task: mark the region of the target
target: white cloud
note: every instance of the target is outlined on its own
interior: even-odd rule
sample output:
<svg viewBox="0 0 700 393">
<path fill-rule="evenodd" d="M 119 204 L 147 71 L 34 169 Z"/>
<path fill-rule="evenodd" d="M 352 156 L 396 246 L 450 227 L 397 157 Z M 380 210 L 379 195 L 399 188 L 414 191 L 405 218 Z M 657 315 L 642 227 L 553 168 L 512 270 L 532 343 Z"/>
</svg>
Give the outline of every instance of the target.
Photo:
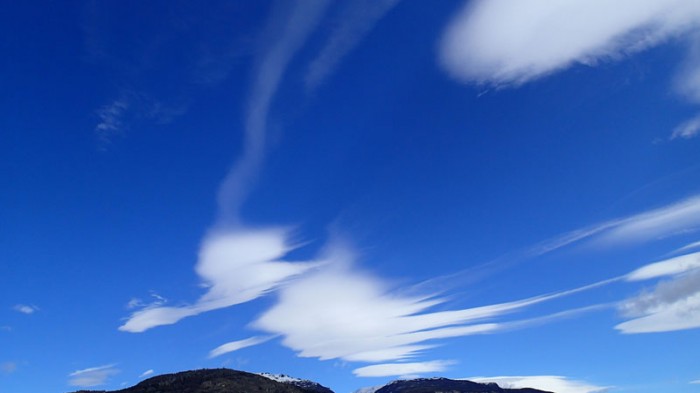
<svg viewBox="0 0 700 393">
<path fill-rule="evenodd" d="M 690 119 L 676 127 L 672 132 L 671 139 L 690 139 L 696 137 L 700 132 L 700 114 Z"/>
<path fill-rule="evenodd" d="M 688 54 L 675 79 L 675 90 L 687 99 L 695 103 L 700 103 L 700 32 L 696 32 L 689 37 L 689 47 Z M 693 124 L 700 116 L 699 115 L 685 123 L 685 131 L 681 127 L 678 137 L 687 138 L 697 135 L 697 130 Z"/>
<path fill-rule="evenodd" d="M 686 245 L 673 251 L 674 254 L 679 253 L 698 248 L 700 248 L 700 241 L 698 241 Z"/>
<path fill-rule="evenodd" d="M 684 255 L 646 265 L 630 273 L 625 277 L 629 281 L 638 281 L 680 274 L 695 269 L 700 268 L 700 252 Z"/>
<path fill-rule="evenodd" d="M 305 79 L 306 89 L 312 90 L 322 83 L 332 73 L 344 56 L 348 54 L 372 29 L 384 15 L 397 5 L 400 0 L 357 0 L 345 4 L 338 22 L 318 54 L 310 64 Z"/>
<path fill-rule="evenodd" d="M 693 380 L 695 381 L 691 381 L 690 384 L 700 384 L 700 380 Z"/>
<path fill-rule="evenodd" d="M 589 240 L 605 245 L 625 245 L 662 239 L 700 229 L 700 195 L 696 195 L 671 204 L 621 218 L 606 221 L 572 231 L 540 243 L 529 249 L 523 254 L 526 258 L 540 256 L 574 244 Z M 700 242 L 683 247 L 674 252 L 680 252 L 698 246 Z"/>
<path fill-rule="evenodd" d="M 700 3 L 694 0 L 619 0 L 612 3 L 607 0 L 478 0 L 468 2 L 448 26 L 441 44 L 440 59 L 442 64 L 453 77 L 463 81 L 498 85 L 519 84 L 577 64 L 593 65 L 600 61 L 612 59 L 643 50 L 670 38 L 695 29 L 700 21 Z"/>
<path fill-rule="evenodd" d="M 162 306 L 148 307 L 133 313 L 118 330 L 137 333 L 157 326 L 173 324 L 186 317 L 250 301 L 264 295 L 289 278 L 302 273 L 315 265 L 308 263 L 291 263 L 280 260 L 293 248 L 288 244 L 287 233 L 280 229 L 255 231 L 215 233 L 206 238 L 201 248 L 196 271 L 208 288 L 207 292 L 194 304 L 181 306 Z"/>
<path fill-rule="evenodd" d="M 0 363 L 0 372 L 1 372 L 5 374 L 10 374 L 16 371 L 18 366 L 15 362 L 13 362 L 7 361 L 9 362 L 4 362 Z"/>
<path fill-rule="evenodd" d="M 154 292 L 150 293 L 152 300 L 150 303 L 146 303 L 140 298 L 134 298 L 130 299 L 126 306 L 127 309 L 148 308 L 154 308 L 165 304 L 169 301 L 167 299 Z"/>
<path fill-rule="evenodd" d="M 561 376 L 556 376 L 544 375 L 542 376 L 509 376 L 464 378 L 465 379 L 481 383 L 496 383 L 502 388 L 514 389 L 525 388 L 530 388 L 559 393 L 591 393 L 608 391 L 610 387 L 597 386 L 583 381 L 574 380 Z"/>
<path fill-rule="evenodd" d="M 614 228 L 604 234 L 604 240 L 611 242 L 635 242 L 651 240 L 655 240 L 700 227 L 700 197 L 696 196 L 661 208 L 638 214 L 620 221 Z"/>
<path fill-rule="evenodd" d="M 617 325 L 616 329 L 624 333 L 646 333 L 676 331 L 700 327 L 700 269 L 696 268 L 681 274 L 668 281 L 659 282 L 652 291 L 645 291 L 634 297 L 621 302 L 620 309 L 623 315 L 634 318 Z"/>
<path fill-rule="evenodd" d="M 105 384 L 109 379 L 111 377 L 121 372 L 113 365 L 107 365 L 79 370 L 73 372 L 69 374 L 69 379 L 68 383 L 72 386 L 83 387 L 91 387 Z"/>
<path fill-rule="evenodd" d="M 127 309 L 132 309 L 137 308 L 144 307 L 144 303 L 143 303 L 142 299 L 138 298 L 133 298 L 131 299 L 130 299 L 126 306 Z"/>
<path fill-rule="evenodd" d="M 414 375 L 422 373 L 444 372 L 449 367 L 455 363 L 452 361 L 448 361 L 438 360 L 436 361 L 419 362 L 409 363 L 400 363 L 380 364 L 362 367 L 352 371 L 356 376 L 363 377 L 375 377 L 398 376 L 403 376 Z"/>
<path fill-rule="evenodd" d="M 150 369 L 143 372 L 143 373 L 139 375 L 139 378 L 144 378 L 146 377 L 154 374 L 154 370 L 152 369 Z"/>
<path fill-rule="evenodd" d="M 260 344 L 265 342 L 273 338 L 270 336 L 265 337 L 259 336 L 255 336 L 246 339 L 235 341 L 230 342 L 222 345 L 214 349 L 209 353 L 209 357 L 212 358 L 216 357 L 248 347 Z"/>
<path fill-rule="evenodd" d="M 33 305 L 18 304 L 12 308 L 16 311 L 25 314 L 29 315 L 34 313 L 38 311 L 39 309 L 38 307 Z"/>
<path fill-rule="evenodd" d="M 571 290 L 510 302 L 456 310 L 429 312 L 430 308 L 444 301 L 430 297 L 409 297 L 396 294 L 381 280 L 352 268 L 353 255 L 345 249 L 334 247 L 325 259 L 327 263 L 317 271 L 299 278 L 280 289 L 278 302 L 260 316 L 253 326 L 269 333 L 282 336 L 282 344 L 298 352 L 300 357 L 317 357 L 324 360 L 339 358 L 348 361 L 378 362 L 410 358 L 435 345 L 430 342 L 448 338 L 494 332 L 515 326 L 493 322 L 488 320 L 526 307 L 604 285 L 616 279 Z"/>
</svg>

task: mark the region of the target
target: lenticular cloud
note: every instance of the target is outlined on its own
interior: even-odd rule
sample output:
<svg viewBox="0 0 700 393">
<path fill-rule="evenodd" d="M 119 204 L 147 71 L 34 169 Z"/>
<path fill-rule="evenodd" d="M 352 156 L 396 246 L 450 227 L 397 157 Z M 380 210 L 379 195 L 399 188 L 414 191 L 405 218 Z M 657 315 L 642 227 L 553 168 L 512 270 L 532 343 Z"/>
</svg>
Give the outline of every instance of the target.
<svg viewBox="0 0 700 393">
<path fill-rule="evenodd" d="M 700 2 L 693 0 L 501 0 L 478 0 L 467 4 L 448 26 L 440 47 L 440 60 L 445 69 L 454 77 L 463 81 L 499 85 L 517 85 L 576 64 L 594 64 L 599 61 L 618 57 L 645 49 L 674 36 L 697 28 L 700 23 Z"/>
</svg>

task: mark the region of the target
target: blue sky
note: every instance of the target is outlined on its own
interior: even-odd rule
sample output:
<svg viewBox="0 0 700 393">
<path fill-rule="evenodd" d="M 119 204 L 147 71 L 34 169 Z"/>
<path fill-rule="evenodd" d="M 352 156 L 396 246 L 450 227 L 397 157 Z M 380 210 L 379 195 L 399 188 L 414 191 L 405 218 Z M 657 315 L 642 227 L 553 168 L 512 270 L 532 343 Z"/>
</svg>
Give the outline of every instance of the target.
<svg viewBox="0 0 700 393">
<path fill-rule="evenodd" d="M 122 388 L 151 375 L 197 368 L 227 367 L 255 372 L 283 373 L 320 382 L 342 393 L 404 377 L 437 376 L 495 381 L 504 386 L 532 386 L 564 393 L 611 392 L 697 392 L 700 385 L 700 185 L 700 5 L 692 0 L 584 0 L 360 1 L 307 0 L 274 2 L 25 2 L 9 4 L 0 16 L 1 139 L 0 248 L 0 393 Z"/>
</svg>

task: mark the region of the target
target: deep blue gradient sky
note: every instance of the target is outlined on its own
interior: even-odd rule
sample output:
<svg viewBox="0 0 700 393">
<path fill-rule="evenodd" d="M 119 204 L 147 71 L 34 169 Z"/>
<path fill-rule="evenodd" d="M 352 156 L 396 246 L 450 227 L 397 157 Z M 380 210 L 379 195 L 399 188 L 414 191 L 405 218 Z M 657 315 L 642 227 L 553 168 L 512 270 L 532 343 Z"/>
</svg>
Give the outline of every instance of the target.
<svg viewBox="0 0 700 393">
<path fill-rule="evenodd" d="M 414 376 L 481 378 L 509 386 L 532 386 L 564 393 L 697 391 L 700 383 L 700 242 L 700 7 L 692 0 L 581 1 L 489 0 L 431 2 L 387 0 L 327 1 L 272 2 L 94 1 L 6 3 L 0 15 L 0 175 L 0 393 L 61 392 L 83 389 L 120 389 L 151 375 L 197 368 L 229 367 L 254 372 L 283 373 L 320 382 L 341 393 Z"/>
</svg>

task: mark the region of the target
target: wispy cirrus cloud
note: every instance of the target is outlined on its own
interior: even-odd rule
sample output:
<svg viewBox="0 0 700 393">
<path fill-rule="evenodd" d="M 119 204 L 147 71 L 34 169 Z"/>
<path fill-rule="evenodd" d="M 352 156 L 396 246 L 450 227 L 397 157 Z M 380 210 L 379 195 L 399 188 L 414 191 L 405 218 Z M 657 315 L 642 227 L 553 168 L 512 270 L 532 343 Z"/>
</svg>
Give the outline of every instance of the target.
<svg viewBox="0 0 700 393">
<path fill-rule="evenodd" d="M 139 375 L 139 378 L 144 378 L 154 374 L 154 370 L 152 369 L 150 369 L 143 372 L 143 373 Z"/>
<path fill-rule="evenodd" d="M 700 228 L 700 196 L 694 196 L 675 203 L 618 220 L 602 235 L 602 241 L 612 244 L 631 243 L 656 240 Z"/>
<path fill-rule="evenodd" d="M 338 21 L 318 54 L 310 63 L 305 78 L 306 90 L 313 90 L 332 74 L 344 56 L 351 52 L 383 17 L 398 4 L 400 0 L 361 0 L 345 3 L 338 16 Z"/>
<path fill-rule="evenodd" d="M 393 363 L 379 364 L 362 367 L 353 370 L 353 374 L 359 377 L 375 377 L 398 376 L 414 376 L 419 374 L 428 373 L 442 372 L 446 370 L 455 363 L 454 361 L 436 360 L 434 361 L 403 363 Z"/>
<path fill-rule="evenodd" d="M 677 275 L 696 269 L 700 269 L 700 252 L 680 256 L 661 261 L 648 264 L 633 271 L 626 275 L 626 280 L 631 281 L 638 281 L 661 277 Z"/>
<path fill-rule="evenodd" d="M 594 385 L 588 382 L 576 380 L 561 376 L 545 375 L 538 375 L 534 376 L 508 376 L 486 377 L 473 377 L 464 379 L 482 383 L 496 383 L 502 388 L 514 389 L 531 388 L 547 391 L 561 393 L 588 393 L 605 392 L 611 389 L 611 387 L 601 386 Z"/>
<path fill-rule="evenodd" d="M 696 241 L 698 242 L 693 242 L 677 249 L 672 252 L 672 254 L 676 254 L 694 249 L 699 248 L 700 248 L 700 241 Z"/>
<path fill-rule="evenodd" d="M 83 387 L 92 387 L 102 385 L 108 382 L 109 378 L 120 373 L 120 370 L 116 368 L 114 364 L 88 368 L 75 371 L 69 374 L 68 384 L 72 386 Z"/>
<path fill-rule="evenodd" d="M 545 241 L 525 251 L 526 257 L 538 256 L 584 241 L 593 241 L 599 244 L 613 246 L 636 244 L 647 241 L 652 241 L 695 230 L 700 229 L 700 196 L 694 195 L 688 198 L 664 206 L 623 217 L 597 223 L 587 227 L 575 230 Z M 688 244 L 688 249 L 695 246 Z"/>
<path fill-rule="evenodd" d="M 123 118 L 130 105 L 130 101 L 125 97 L 121 97 L 99 108 L 96 113 L 99 119 L 98 123 L 95 127 L 95 132 L 97 133 L 99 140 L 103 143 L 109 143 L 113 137 L 122 133 L 124 125 L 124 120 Z"/>
<path fill-rule="evenodd" d="M 695 137 L 700 134 L 700 114 L 682 123 L 675 128 L 672 133 L 670 139 L 690 139 Z"/>
<path fill-rule="evenodd" d="M 294 56 L 317 26 L 329 3 L 329 0 L 308 0 L 279 5 L 285 9 L 277 9 L 271 17 L 267 27 L 267 35 L 276 35 L 259 61 L 255 71 L 252 89 L 250 93 L 244 128 L 243 152 L 221 184 L 218 196 L 219 220 L 225 223 L 238 223 L 239 210 L 252 186 L 252 181 L 262 165 L 266 146 L 267 120 L 271 105 L 289 63 Z"/>
<path fill-rule="evenodd" d="M 209 355 L 210 359 L 216 357 L 248 347 L 257 345 L 265 342 L 271 339 L 272 336 L 256 336 L 245 339 L 229 342 L 218 347 L 210 351 Z"/>
<path fill-rule="evenodd" d="M 28 315 L 34 314 L 35 312 L 39 311 L 39 307 L 38 307 L 34 305 L 18 304 L 13 307 L 13 311 L 14 310 L 20 313 Z"/>
</svg>

